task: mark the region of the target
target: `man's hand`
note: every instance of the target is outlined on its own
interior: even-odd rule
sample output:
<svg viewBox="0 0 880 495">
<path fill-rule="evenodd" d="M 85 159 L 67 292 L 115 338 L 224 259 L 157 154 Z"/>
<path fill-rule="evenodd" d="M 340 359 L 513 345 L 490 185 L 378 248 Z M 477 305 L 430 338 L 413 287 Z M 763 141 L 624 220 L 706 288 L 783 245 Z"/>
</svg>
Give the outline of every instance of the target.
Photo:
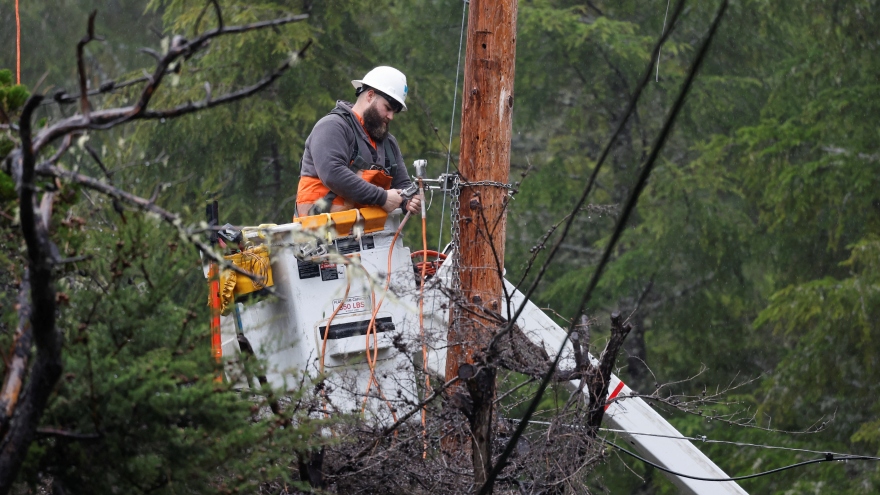
<svg viewBox="0 0 880 495">
<path fill-rule="evenodd" d="M 421 211 L 421 200 L 420 196 L 416 195 L 410 199 L 406 207 L 407 210 L 414 215 L 420 215 Z"/>
<path fill-rule="evenodd" d="M 403 201 L 403 197 L 401 195 L 401 191 L 397 189 L 388 189 L 387 192 L 387 198 L 385 204 L 381 206 L 385 212 L 390 212 L 397 208 L 401 205 Z"/>
</svg>

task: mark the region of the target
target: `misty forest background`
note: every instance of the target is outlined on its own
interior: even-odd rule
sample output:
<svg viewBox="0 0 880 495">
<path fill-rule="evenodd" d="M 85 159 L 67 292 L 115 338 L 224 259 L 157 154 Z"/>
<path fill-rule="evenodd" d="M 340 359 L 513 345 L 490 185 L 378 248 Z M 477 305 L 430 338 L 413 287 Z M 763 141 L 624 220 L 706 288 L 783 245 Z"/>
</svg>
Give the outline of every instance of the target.
<svg viewBox="0 0 880 495">
<path fill-rule="evenodd" d="M 669 391 L 694 395 L 746 382 L 728 393 L 729 401 L 696 414 L 668 415 L 684 435 L 808 449 L 877 455 L 880 450 L 880 121 L 880 3 L 876 0 L 739 0 L 731 6 L 656 169 L 588 311 L 596 320 L 593 347 L 601 349 L 610 310 L 631 314 L 635 328 L 618 363 L 621 379 L 646 394 L 660 384 L 694 378 L 671 386 Z M 46 437 L 32 445 L 20 481 L 34 486 L 47 476 L 62 479 L 74 493 L 147 492 L 159 473 L 193 482 L 186 490 L 212 492 L 212 468 L 266 478 L 295 476 L 278 452 L 300 449 L 310 432 L 266 440 L 267 432 L 246 428 L 251 404 L 212 390 L 205 285 L 196 251 L 167 226 L 75 187 L 63 187 L 57 201 L 52 237 L 65 256 L 90 256 L 66 268 L 59 282 L 65 373 L 43 419 L 42 426 L 101 434 L 85 442 Z M 354 98 L 350 81 L 377 65 L 393 65 L 407 74 L 410 89 L 409 110 L 391 124 L 407 162 L 426 157 L 431 177 L 445 171 L 451 121 L 453 170 L 457 151 L 461 98 L 453 105 L 462 10 L 461 0 L 332 0 L 313 4 L 308 22 L 216 40 L 204 56 L 187 61 L 156 96 L 158 106 L 202 98 L 208 81 L 216 94 L 255 82 L 313 39 L 303 59 L 267 90 L 250 99 L 175 120 L 142 123 L 86 136 L 61 163 L 103 175 L 85 151 L 86 143 L 101 154 L 115 184 L 149 198 L 160 184 L 158 203 L 194 223 L 203 219 L 205 200 L 219 200 L 221 221 L 241 225 L 290 222 L 303 144 L 314 123 L 340 99 Z M 666 1 L 521 0 L 519 8 L 511 180 L 523 182 L 508 215 L 506 268 L 508 279 L 517 280 L 540 237 L 570 210 L 632 92 L 663 26 Z M 141 47 L 162 51 L 172 34 L 191 35 L 205 3 L 180 0 L 124 1 L 30 0 L 22 3 L 22 82 L 31 92 L 76 94 L 75 44 L 84 34 L 89 11 L 98 9 L 96 29 L 107 41 L 86 46 L 90 87 L 137 78 L 155 62 Z M 661 54 L 658 83 L 652 80 L 599 178 L 598 187 L 537 293 L 536 302 L 564 317 L 573 313 L 623 202 L 717 6 L 712 2 L 691 2 Z M 750 493 L 875 493 L 880 485 L 877 463 L 820 464 L 741 482 Z M 1 349 L 8 349 L 16 323 L 14 283 L 22 273 L 22 241 L 15 228 L 18 204 L 8 176 L 0 174 Z M 586 483 L 614 493 L 673 493 L 664 477 L 641 464 L 612 456 Z M 698 445 L 730 475 L 741 475 L 813 458 L 812 454 L 714 444 Z M 228 25 L 304 11 L 302 1 L 221 1 Z M 14 0 L 0 0 L 0 68 L 15 68 Z M 449 218 L 440 231 L 441 195 L 433 196 L 428 245 L 449 241 Z M 60 96 L 37 113 L 43 123 L 77 111 Z M 96 107 L 119 104 L 132 94 L 125 88 L 93 99 Z M 740 410 L 737 419 L 761 428 L 737 427 L 716 419 Z M 196 438 L 183 433 L 188 420 L 198 422 L 205 434 Z M 409 245 L 418 245 L 420 232 L 412 226 L 405 235 Z M 183 378 L 194 386 L 175 387 Z"/>
</svg>

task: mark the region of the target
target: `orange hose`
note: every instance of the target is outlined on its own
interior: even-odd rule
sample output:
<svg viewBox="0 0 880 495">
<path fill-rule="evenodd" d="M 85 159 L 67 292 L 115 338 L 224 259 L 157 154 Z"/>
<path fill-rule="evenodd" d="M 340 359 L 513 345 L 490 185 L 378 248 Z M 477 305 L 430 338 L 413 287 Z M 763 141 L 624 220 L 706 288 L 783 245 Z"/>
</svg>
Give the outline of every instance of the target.
<svg viewBox="0 0 880 495">
<path fill-rule="evenodd" d="M 21 84 L 21 36 L 20 17 L 19 0 L 15 0 L 15 5 L 16 31 L 16 84 Z"/>
</svg>

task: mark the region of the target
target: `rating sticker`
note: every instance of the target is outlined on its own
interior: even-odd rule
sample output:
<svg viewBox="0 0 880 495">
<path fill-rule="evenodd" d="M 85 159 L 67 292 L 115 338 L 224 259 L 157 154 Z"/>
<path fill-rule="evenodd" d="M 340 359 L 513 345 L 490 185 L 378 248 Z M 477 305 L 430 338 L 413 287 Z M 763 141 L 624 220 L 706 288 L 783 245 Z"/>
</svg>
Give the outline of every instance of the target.
<svg viewBox="0 0 880 495">
<path fill-rule="evenodd" d="M 332 305 L 332 310 L 335 310 L 341 303 L 342 305 L 337 315 L 341 315 L 354 313 L 365 312 L 371 310 L 370 299 L 363 296 L 351 296 L 344 300 L 344 303 L 342 299 L 334 299 Z"/>
</svg>

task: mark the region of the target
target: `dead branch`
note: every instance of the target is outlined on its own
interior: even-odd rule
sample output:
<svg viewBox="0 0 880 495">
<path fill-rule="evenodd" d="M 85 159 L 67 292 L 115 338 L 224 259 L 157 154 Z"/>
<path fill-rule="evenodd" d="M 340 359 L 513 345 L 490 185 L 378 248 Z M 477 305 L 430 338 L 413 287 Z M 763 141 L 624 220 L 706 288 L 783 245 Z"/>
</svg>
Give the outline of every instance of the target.
<svg viewBox="0 0 880 495">
<path fill-rule="evenodd" d="M 32 345 L 32 336 L 30 306 L 28 299 L 30 291 L 30 277 L 26 268 L 19 289 L 19 298 L 18 323 L 15 334 L 12 355 L 7 366 L 2 387 L 0 391 L 0 437 L 2 437 L 8 429 L 9 423 L 18 402 L 23 384 Z"/>
<path fill-rule="evenodd" d="M 182 238 L 192 244 L 206 256 L 224 268 L 230 269 L 257 282 L 262 281 L 263 277 L 247 271 L 230 262 L 217 253 L 206 243 L 199 238 L 197 234 L 186 229 L 183 225 L 179 216 L 160 207 L 151 201 L 118 188 L 89 176 L 74 172 L 64 170 L 44 162 L 37 167 L 37 173 L 41 175 L 66 179 L 104 194 L 116 200 L 123 201 L 132 205 L 143 211 L 154 214 L 167 223 L 175 227 Z"/>
<path fill-rule="evenodd" d="M 288 61 L 266 78 L 252 86 L 206 103 L 183 105 L 174 109 L 162 111 L 148 112 L 148 105 L 171 65 L 183 57 L 187 57 L 204 48 L 210 40 L 221 36 L 280 26 L 301 21 L 309 18 L 307 13 L 282 18 L 237 26 L 221 27 L 208 31 L 191 41 L 180 38 L 158 62 L 141 93 L 135 105 L 92 112 L 88 114 L 78 114 L 62 120 L 40 132 L 34 140 L 33 152 L 36 156 L 41 149 L 55 140 L 69 133 L 90 129 L 105 129 L 134 120 L 148 118 L 164 118 L 177 116 L 237 100 L 251 95 L 262 89 L 276 79 L 291 65 L 292 61 Z M 309 45 L 299 52 L 299 57 Z"/>
<path fill-rule="evenodd" d="M 83 55 L 84 47 L 90 42 L 96 40 L 103 41 L 103 37 L 96 36 L 94 32 L 94 26 L 97 10 L 93 10 L 89 15 L 87 33 L 77 44 L 77 62 L 80 88 L 81 110 L 82 114 L 87 118 L 91 109 L 87 92 L 87 79 L 84 59 Z"/>
<path fill-rule="evenodd" d="M 56 300 L 52 269 L 51 242 L 44 224 L 36 215 L 35 174 L 36 156 L 31 137 L 31 117 L 43 97 L 39 95 L 33 95 L 26 102 L 19 122 L 21 148 L 15 159 L 19 162 L 20 184 L 19 192 L 21 229 L 27 248 L 30 279 L 30 325 L 37 351 L 35 361 L 31 369 L 23 400 L 19 401 L 11 419 L 9 431 L 0 442 L 0 493 L 8 493 L 25 459 L 24 455 L 32 441 L 48 400 L 62 372 L 61 349 L 61 336 L 55 325 L 56 311 Z"/>
<path fill-rule="evenodd" d="M 589 414 L 587 423 L 590 436 L 595 437 L 604 415 L 610 380 L 614 364 L 625 339 L 632 328 L 628 323 L 622 323 L 620 313 L 616 310 L 611 316 L 611 337 L 608 342 L 600 357 L 598 366 L 593 367 L 587 384 L 589 392 Z"/>
<path fill-rule="evenodd" d="M 378 446 L 382 439 L 393 433 L 410 418 L 417 413 L 425 406 L 429 404 L 442 395 L 445 390 L 459 381 L 459 377 L 454 377 L 435 390 L 432 394 L 423 400 L 409 411 L 398 418 L 398 420 L 381 431 L 376 437 L 374 442 L 354 456 L 356 458 L 361 458 L 369 453 Z"/>
<path fill-rule="evenodd" d="M 37 432 L 40 436 L 47 437 L 54 437 L 72 440 L 85 441 L 98 440 L 103 436 L 95 432 L 90 434 L 74 432 L 53 428 L 38 428 Z"/>
</svg>

